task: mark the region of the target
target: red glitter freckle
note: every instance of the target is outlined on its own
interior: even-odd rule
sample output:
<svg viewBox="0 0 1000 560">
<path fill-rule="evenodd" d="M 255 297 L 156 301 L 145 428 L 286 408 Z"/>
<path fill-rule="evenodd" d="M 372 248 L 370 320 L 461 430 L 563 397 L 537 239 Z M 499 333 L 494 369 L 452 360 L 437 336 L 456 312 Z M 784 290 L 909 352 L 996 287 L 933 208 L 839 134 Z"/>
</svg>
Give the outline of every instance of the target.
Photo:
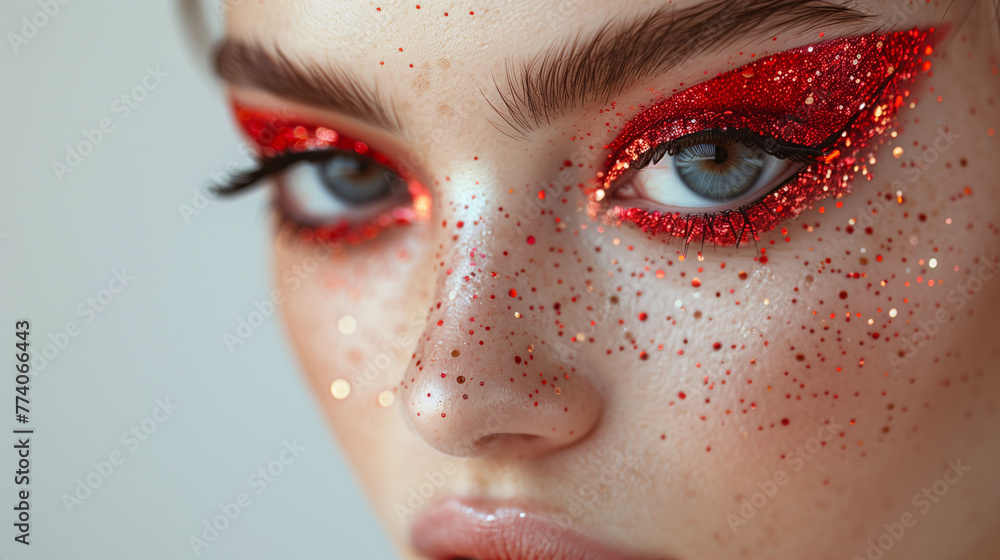
<svg viewBox="0 0 1000 560">
<path fill-rule="evenodd" d="M 641 321 L 646 321 L 648 317 L 647 313 L 646 313 L 642 312 L 644 313 L 639 313 L 638 318 Z"/>
<path fill-rule="evenodd" d="M 678 394 L 678 398 L 682 399 L 682 400 L 686 398 L 686 393 L 684 392 L 679 392 Z"/>
<path fill-rule="evenodd" d="M 534 245 L 535 243 L 535 237 L 533 236 L 528 236 L 527 239 L 527 243 L 530 245 Z"/>
<path fill-rule="evenodd" d="M 365 143 L 361 142 L 356 142 L 354 146 L 355 151 L 360 154 L 364 154 L 368 152 L 368 147 Z"/>
<path fill-rule="evenodd" d="M 512 298 L 517 297 L 517 293 L 516 289 L 511 289 L 509 292 L 509 296 L 512 297 Z"/>
<path fill-rule="evenodd" d="M 462 221 L 458 221 L 456 225 L 456 227 L 460 229 L 464 227 L 464 222 Z"/>
<path fill-rule="evenodd" d="M 701 286 L 701 280 L 698 278 L 693 278 L 691 282 L 692 287 L 693 287 L 697 288 Z"/>
<path fill-rule="evenodd" d="M 839 294 L 839 298 L 842 299 L 847 299 L 848 295 L 849 294 L 845 291 L 841 291 Z"/>
<path fill-rule="evenodd" d="M 713 345 L 713 349 L 717 351 L 718 350 L 720 350 L 722 345 L 721 344 L 720 342 L 715 342 Z"/>
<path fill-rule="evenodd" d="M 784 418 L 781 420 L 781 424 L 784 426 L 788 426 L 790 422 L 788 418 Z"/>
</svg>

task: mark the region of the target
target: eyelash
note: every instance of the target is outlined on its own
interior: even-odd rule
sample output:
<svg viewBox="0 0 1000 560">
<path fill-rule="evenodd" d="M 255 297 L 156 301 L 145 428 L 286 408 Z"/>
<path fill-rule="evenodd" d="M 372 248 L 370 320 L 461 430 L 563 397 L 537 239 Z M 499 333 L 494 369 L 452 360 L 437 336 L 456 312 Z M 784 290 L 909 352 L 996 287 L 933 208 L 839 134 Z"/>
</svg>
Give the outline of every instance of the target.
<svg viewBox="0 0 1000 560">
<path fill-rule="evenodd" d="M 782 142 L 773 137 L 760 135 L 748 129 L 724 130 L 711 129 L 691 134 L 670 142 L 665 142 L 639 155 L 628 168 L 636 172 L 660 161 L 666 155 L 673 156 L 685 148 L 699 144 L 728 141 L 738 142 L 759 148 L 769 155 L 777 158 L 804 164 L 818 164 L 827 163 L 826 159 L 836 156 L 839 152 L 831 150 Z M 733 218 L 740 219 L 743 225 L 735 235 L 734 246 L 739 248 L 748 229 L 749 236 L 756 243 L 758 231 L 750 217 L 757 209 L 764 209 L 776 220 L 771 228 L 781 221 L 777 213 L 764 203 L 768 196 L 790 183 L 804 176 L 809 168 L 802 168 L 751 202 L 736 209 L 684 215 L 684 256 L 693 240 L 692 231 L 695 220 L 699 218 L 705 220 L 702 231 L 700 255 L 703 251 L 705 241 L 711 236 L 716 245 L 725 245 L 715 234 L 717 221 L 724 220 L 730 231 L 737 231 Z M 617 218 L 622 221 L 631 221 L 648 233 L 659 228 L 656 222 L 660 215 L 637 208 L 630 208 L 617 212 Z M 813 173 L 813 178 L 820 178 L 822 173 Z M 616 188 L 606 192 L 612 196 Z"/>
<path fill-rule="evenodd" d="M 919 56 L 932 54 L 929 38 L 934 29 L 923 32 L 916 30 L 843 39 L 792 50 L 752 63 L 677 94 L 633 118 L 611 145 L 607 167 L 598 176 L 600 185 L 590 190 L 592 216 L 620 223 L 629 221 L 648 234 L 683 238 L 685 256 L 691 243 L 707 244 L 739 247 L 744 241 L 756 241 L 765 233 L 830 195 L 840 198 L 849 193 L 851 180 L 858 171 L 870 178 L 861 151 L 874 147 L 889 127 L 909 85 L 920 70 L 929 71 L 931 65 Z M 772 156 L 805 163 L 804 167 L 753 201 L 735 209 L 698 214 L 664 213 L 607 204 L 627 170 L 643 169 L 661 158 L 694 143 L 709 142 L 714 138 L 758 146 Z M 843 119 L 845 107 L 858 107 L 836 130 L 823 132 L 808 119 L 818 111 L 817 121 Z M 798 68 L 807 52 L 814 67 L 825 56 L 833 60 L 813 84 L 813 75 Z M 719 109 L 733 92 L 740 92 L 733 105 L 749 101 L 750 106 L 732 112 Z M 786 106 L 805 108 L 805 116 L 788 114 L 775 98 L 783 93 L 789 98 Z M 762 87 L 756 100 L 746 84 L 757 76 Z M 782 141 L 785 132 L 811 141 L 802 144 Z M 839 105 L 828 99 L 815 100 L 811 91 L 827 97 L 843 96 Z M 851 89 L 869 87 L 869 94 L 863 97 L 851 96 Z M 821 84 L 832 77 L 840 78 L 826 90 Z M 700 129 L 692 124 L 700 120 L 715 124 Z M 840 76 L 833 70 L 834 62 L 844 67 Z M 700 109 L 697 104 L 716 105 L 715 109 Z M 754 130 L 739 121 L 750 121 Z M 786 113 L 784 121 L 774 115 Z M 699 119 L 688 116 L 699 112 Z M 768 73 L 776 75 L 772 83 Z"/>
<path fill-rule="evenodd" d="M 675 94 L 631 119 L 611 144 L 606 168 L 598 174 L 598 187 L 589 190 L 592 216 L 618 222 L 631 222 L 649 235 L 683 238 L 685 256 L 691 243 L 707 244 L 737 247 L 764 234 L 826 197 L 845 197 L 856 172 L 869 176 L 861 152 L 874 146 L 890 124 L 918 70 L 928 71 L 931 65 L 919 56 L 931 53 L 930 30 L 871 35 L 837 40 L 792 50 L 757 61 Z M 611 205 L 609 197 L 617 189 L 616 182 L 627 170 L 638 171 L 689 145 L 724 140 L 760 147 L 768 155 L 804 164 L 802 168 L 751 202 L 738 208 L 706 213 L 669 213 Z M 339 153 L 365 158 L 395 173 L 389 159 L 368 149 L 367 145 L 342 136 L 325 127 L 283 121 L 275 115 L 234 106 L 238 122 L 259 149 L 259 164 L 216 189 L 222 196 L 242 192 L 258 182 L 304 162 L 319 162 Z M 280 182 L 274 204 L 282 229 L 293 229 L 299 239 L 321 242 L 362 242 L 393 225 L 413 223 L 430 217 L 430 193 L 424 186 L 396 172 L 408 184 L 415 212 L 410 215 L 381 216 L 367 224 L 307 224 L 293 215 L 282 200 Z M 735 112 L 718 110 L 712 117 L 712 86 L 723 90 L 729 82 L 743 87 L 734 105 L 747 102 L 745 81 L 776 70 L 783 83 L 760 79 L 755 84 L 764 84 L 760 97 Z M 803 55 L 816 53 L 805 61 L 815 64 L 825 54 L 847 66 L 827 90 L 821 84 L 832 76 L 813 77 L 803 71 L 800 85 L 791 79 Z M 803 91 L 792 91 L 806 116 L 788 114 L 785 106 L 776 106 L 772 90 L 788 89 L 789 80 Z M 878 81 L 877 71 L 889 69 L 881 84 L 862 99 L 850 96 L 850 89 Z M 820 125 L 843 118 L 837 130 L 823 132 Z M 877 62 L 863 75 L 865 64 L 872 65 L 871 59 L 862 59 L 864 51 Z M 830 93 L 842 95 L 841 104 L 834 108 Z M 856 107 L 861 106 L 848 116 L 844 106 Z M 687 101 L 692 96 L 708 108 Z M 813 110 L 822 113 L 812 121 Z M 854 77 L 856 71 L 866 80 Z"/>
<path fill-rule="evenodd" d="M 293 239 L 305 242 L 336 244 L 356 244 L 370 240 L 389 227 L 417 223 L 429 217 L 429 191 L 417 181 L 397 171 L 387 157 L 371 150 L 365 143 L 348 138 L 326 127 L 290 122 L 268 112 L 251 110 L 234 104 L 234 111 L 240 125 L 258 149 L 256 167 L 231 176 L 226 183 L 215 188 L 219 196 L 232 196 L 248 190 L 267 178 L 278 177 L 277 192 L 272 201 L 280 233 L 291 234 Z M 335 223 L 310 223 L 300 217 L 289 207 L 280 174 L 301 163 L 319 163 L 339 155 L 363 158 L 394 174 L 406 182 L 411 200 L 409 209 L 395 208 L 364 222 L 353 224 L 347 217 Z"/>
</svg>

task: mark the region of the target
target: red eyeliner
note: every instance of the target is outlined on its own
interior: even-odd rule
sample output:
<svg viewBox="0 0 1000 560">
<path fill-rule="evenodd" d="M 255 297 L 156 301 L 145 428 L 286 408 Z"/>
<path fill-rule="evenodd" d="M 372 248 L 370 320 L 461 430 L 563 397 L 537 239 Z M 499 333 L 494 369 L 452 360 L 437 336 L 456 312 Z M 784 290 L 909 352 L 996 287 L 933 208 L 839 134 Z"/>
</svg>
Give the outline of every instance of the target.
<svg viewBox="0 0 1000 560">
<path fill-rule="evenodd" d="M 268 158 L 285 153 L 335 149 L 359 154 L 394 172 L 406 181 L 411 199 L 410 205 L 397 207 L 365 221 L 358 223 L 346 218 L 335 223 L 309 226 L 296 223 L 287 210 L 283 210 L 284 199 L 279 191 L 278 206 L 285 221 L 295 223 L 299 238 L 304 241 L 326 243 L 359 243 L 373 238 L 386 228 L 424 221 L 431 215 L 430 191 L 414 178 L 400 173 L 391 159 L 372 149 L 365 143 L 339 133 L 332 128 L 282 116 L 270 112 L 250 109 L 233 101 L 233 110 L 238 124 L 262 156 Z"/>
<path fill-rule="evenodd" d="M 830 195 L 839 198 L 849 193 L 852 179 L 860 171 L 910 93 L 908 89 L 920 71 L 929 71 L 933 29 L 874 34 L 833 40 L 787 51 L 759 60 L 674 95 L 637 115 L 609 146 L 609 160 L 599 178 L 602 184 L 590 193 L 595 209 L 610 202 L 609 218 L 634 223 L 645 232 L 683 238 L 686 243 L 705 243 L 731 247 L 754 239 Z M 735 131 L 744 130 L 785 143 L 823 149 L 823 154 L 778 188 L 743 208 L 707 214 L 664 213 L 613 204 L 614 184 L 644 152 L 687 135 L 711 129 Z"/>
</svg>

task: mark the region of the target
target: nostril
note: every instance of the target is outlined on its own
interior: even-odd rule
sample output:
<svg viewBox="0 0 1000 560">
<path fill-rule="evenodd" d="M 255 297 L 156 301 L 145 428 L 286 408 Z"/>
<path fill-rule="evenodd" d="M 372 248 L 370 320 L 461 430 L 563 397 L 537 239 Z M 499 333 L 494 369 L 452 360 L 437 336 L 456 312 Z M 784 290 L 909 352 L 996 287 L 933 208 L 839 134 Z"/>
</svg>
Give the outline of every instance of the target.
<svg viewBox="0 0 1000 560">
<path fill-rule="evenodd" d="M 478 439 L 474 442 L 474 446 L 479 447 L 483 447 L 491 443 L 510 441 L 508 442 L 519 441 L 526 443 L 530 442 L 539 438 L 539 436 L 528 434 L 504 433 L 492 433 Z"/>
</svg>

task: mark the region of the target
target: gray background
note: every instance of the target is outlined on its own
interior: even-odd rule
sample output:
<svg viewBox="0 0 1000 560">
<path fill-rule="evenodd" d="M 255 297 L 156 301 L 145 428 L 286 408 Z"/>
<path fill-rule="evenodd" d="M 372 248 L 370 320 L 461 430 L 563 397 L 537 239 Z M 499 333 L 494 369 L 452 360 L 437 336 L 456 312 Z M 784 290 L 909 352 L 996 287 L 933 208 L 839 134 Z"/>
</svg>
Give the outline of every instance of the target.
<svg viewBox="0 0 1000 560">
<path fill-rule="evenodd" d="M 161 559 L 194 558 L 188 539 L 240 492 L 248 492 L 253 502 L 199 558 L 389 558 L 394 557 L 304 385 L 274 316 L 231 354 L 222 340 L 268 291 L 269 236 L 265 216 L 266 197 L 262 191 L 233 202 L 213 200 L 187 223 L 179 209 L 210 183 L 210 174 L 244 161 L 219 87 L 193 57 L 173 1 L 114 2 L 110 0 L 71 0 L 15 53 L 7 34 L 21 33 L 22 19 L 42 10 L 36 0 L 4 0 L 0 7 L 2 77 L 0 139 L 0 343 L 9 349 L 0 353 L 0 433 L 0 559 Z M 31 351 L 36 354 L 72 320 L 81 330 L 43 369 L 34 371 L 30 392 L 32 437 L 30 548 L 13 543 L 14 397 L 14 319 L 31 319 Z M 51 165 L 107 117 L 116 126 L 73 171 L 58 181 Z M 62 499 L 115 450 L 125 459 L 88 499 L 68 513 Z M 246 478 L 278 457 L 285 440 L 307 448 L 258 496 Z M 122 433 L 150 418 L 158 399 L 168 399 L 180 407 L 151 433 L 133 453 L 121 440 Z M 115 270 L 124 269 L 135 279 L 89 322 L 76 309 L 109 284 Z M 149 66 L 170 74 L 123 118 L 111 107 L 114 100 L 140 86 Z"/>
</svg>

